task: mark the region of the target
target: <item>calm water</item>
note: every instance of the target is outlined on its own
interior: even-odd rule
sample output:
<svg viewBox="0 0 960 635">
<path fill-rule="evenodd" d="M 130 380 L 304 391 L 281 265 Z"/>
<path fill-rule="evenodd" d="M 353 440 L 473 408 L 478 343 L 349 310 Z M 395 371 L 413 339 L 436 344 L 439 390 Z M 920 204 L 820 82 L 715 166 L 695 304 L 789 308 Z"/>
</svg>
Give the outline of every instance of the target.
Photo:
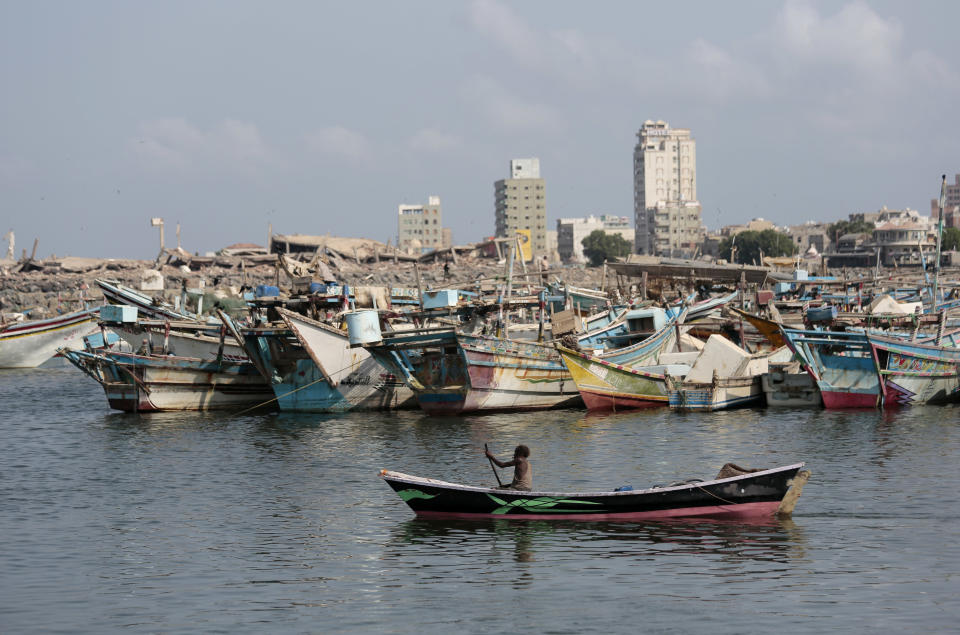
<svg viewBox="0 0 960 635">
<path fill-rule="evenodd" d="M 466 632 L 471 633 L 694 632 L 954 632 L 960 613 L 960 430 L 957 407 L 919 408 L 896 413 L 744 410 L 710 415 L 678 415 L 664 410 L 596 416 L 577 411 L 439 419 L 413 413 L 334 416 L 164 414 L 140 416 L 111 413 L 99 386 L 72 369 L 0 373 L 0 632 L 54 632 Z M 496 482 L 481 450 L 485 442 L 506 459 L 517 442 L 531 446 L 535 486 L 547 489 L 601 489 L 713 476 L 726 460 L 761 468 L 805 460 L 813 473 L 792 520 L 757 525 L 707 522 L 636 523 L 420 522 L 376 474 L 382 468 L 470 483 Z"/>
</svg>

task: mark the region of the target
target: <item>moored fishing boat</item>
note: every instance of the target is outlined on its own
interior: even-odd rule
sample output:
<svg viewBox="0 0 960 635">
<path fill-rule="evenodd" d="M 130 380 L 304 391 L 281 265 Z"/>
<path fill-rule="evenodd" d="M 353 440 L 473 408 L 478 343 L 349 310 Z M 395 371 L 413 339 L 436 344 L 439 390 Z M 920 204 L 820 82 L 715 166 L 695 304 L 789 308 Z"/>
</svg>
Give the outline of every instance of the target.
<svg viewBox="0 0 960 635">
<path fill-rule="evenodd" d="M 86 309 L 45 319 L 0 324 L 0 368 L 33 368 L 52 358 L 59 348 L 82 346 L 83 337 L 95 333 L 98 329 L 97 323 L 98 309 Z"/>
<path fill-rule="evenodd" d="M 690 411 L 711 411 L 736 408 L 762 404 L 764 395 L 760 375 L 736 377 L 716 377 L 712 382 L 693 382 L 678 378 L 667 377 L 668 403 L 671 410 Z"/>
<path fill-rule="evenodd" d="M 768 370 L 770 361 L 787 361 L 790 352 L 786 348 L 752 355 L 719 335 L 712 335 L 684 378 L 667 377 L 670 409 L 685 411 L 711 411 L 762 404 L 764 395 L 761 378 Z"/>
<path fill-rule="evenodd" d="M 109 329 L 114 332 L 133 350 L 139 350 L 145 347 L 150 350 L 159 350 L 182 357 L 205 359 L 215 359 L 219 357 L 233 361 L 244 361 L 248 358 L 242 347 L 231 338 L 224 339 L 220 324 L 206 324 L 194 321 L 177 321 L 141 319 L 134 322 L 103 322 Z"/>
<path fill-rule="evenodd" d="M 882 405 L 882 396 L 878 373 L 877 361 L 864 332 L 821 331 L 781 328 L 788 347 L 798 356 L 807 372 L 812 376 L 820 390 L 824 406 L 828 409 L 863 408 L 874 408 Z"/>
<path fill-rule="evenodd" d="M 483 334 L 489 326 L 473 306 L 461 316 L 461 329 L 452 324 L 383 333 L 377 328 L 369 341 L 362 344 L 379 363 L 406 383 L 413 391 L 421 408 L 429 414 L 452 415 L 469 412 L 548 409 L 581 405 L 582 400 L 569 374 L 551 343 L 515 339 Z M 596 329 L 576 337 L 585 338 L 625 319 L 625 311 L 618 309 L 605 311 L 582 321 Z M 493 305 L 485 308 L 484 313 L 499 308 Z M 543 317 L 544 299 L 539 305 Z"/>
<path fill-rule="evenodd" d="M 684 376 L 689 370 L 689 365 L 678 363 L 660 363 L 661 356 L 674 347 L 676 340 L 676 319 L 671 319 L 659 330 L 637 344 L 620 349 L 592 352 L 582 347 L 575 349 L 556 343 L 556 349 L 589 410 L 611 410 L 648 407 L 667 404 L 668 398 L 666 375 Z"/>
<path fill-rule="evenodd" d="M 582 400 L 569 373 L 552 344 L 529 342 L 458 332 L 455 337 L 464 360 L 470 388 L 466 393 L 460 412 L 507 410 L 523 410 L 581 406 Z"/>
<path fill-rule="evenodd" d="M 276 329 L 266 328 L 245 330 L 242 335 L 251 358 L 271 382 L 281 410 L 303 412 L 341 412 L 355 410 L 382 410 L 417 407 L 417 403 L 411 390 L 403 381 L 382 366 L 363 348 L 350 348 L 348 335 L 345 331 L 285 309 L 277 309 L 287 328 Z"/>
<path fill-rule="evenodd" d="M 929 403 L 943 403 L 960 401 L 960 349 L 910 341 L 867 333 L 866 338 L 876 362 L 876 369 L 879 377 L 882 402 L 883 407 Z"/>
<path fill-rule="evenodd" d="M 809 474 L 801 463 L 771 469 L 754 471 L 722 478 L 703 481 L 695 479 L 667 486 L 638 490 L 581 492 L 522 491 L 462 485 L 385 470 L 381 471 L 381 477 L 418 516 L 438 518 L 491 518 L 592 521 L 661 519 L 691 517 L 739 519 L 791 514 Z"/>
<path fill-rule="evenodd" d="M 205 410 L 250 407 L 273 401 L 273 391 L 251 362 L 214 361 L 172 356 L 143 355 L 107 350 L 98 353 L 74 350 L 62 350 L 61 354 L 75 366 L 102 385 L 111 408 L 127 412 L 142 412 L 176 410 Z"/>
</svg>

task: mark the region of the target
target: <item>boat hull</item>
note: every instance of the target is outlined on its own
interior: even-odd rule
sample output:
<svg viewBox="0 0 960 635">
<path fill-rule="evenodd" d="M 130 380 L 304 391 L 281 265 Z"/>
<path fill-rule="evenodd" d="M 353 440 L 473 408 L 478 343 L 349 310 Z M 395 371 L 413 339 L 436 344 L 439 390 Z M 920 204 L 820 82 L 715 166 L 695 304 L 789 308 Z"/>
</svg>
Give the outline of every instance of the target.
<svg viewBox="0 0 960 635">
<path fill-rule="evenodd" d="M 782 328 L 782 332 L 790 350 L 800 358 L 808 374 L 815 380 L 820 391 L 825 409 L 876 408 L 882 404 L 881 386 L 877 371 L 877 362 L 864 333 L 849 332 L 816 331 Z"/>
<path fill-rule="evenodd" d="M 82 347 L 82 338 L 97 332 L 97 311 L 92 309 L 75 312 L 47 319 L 10 324 L 0 331 L 0 368 L 34 368 L 53 357 L 60 348 Z"/>
<path fill-rule="evenodd" d="M 870 335 L 868 339 L 876 357 L 882 382 L 883 402 L 884 407 L 893 407 L 931 403 L 950 403 L 960 401 L 960 349 L 956 348 L 902 341 Z"/>
<path fill-rule="evenodd" d="M 809 473 L 801 471 L 803 463 L 728 478 L 634 491 L 578 493 L 554 492 L 527 492 L 466 486 L 412 476 L 384 470 L 380 475 L 418 516 L 440 518 L 604 521 L 662 519 L 690 517 L 741 519 L 771 516 L 779 510 L 789 490 L 796 484 L 801 488 Z"/>
<path fill-rule="evenodd" d="M 357 351 L 355 360 L 346 373 L 338 373 L 339 381 L 335 382 L 315 361 L 295 337 L 285 329 L 267 331 L 259 330 L 244 334 L 245 351 L 272 388 L 279 410 L 287 412 L 329 413 L 368 410 L 385 410 L 416 407 L 412 392 L 394 376 L 388 373 L 361 348 Z"/>
<path fill-rule="evenodd" d="M 761 376 L 761 382 L 767 406 L 772 407 L 799 407 L 822 406 L 822 400 L 819 389 L 815 381 L 805 372 L 796 373 L 781 371 L 771 371 Z"/>
<path fill-rule="evenodd" d="M 635 369 L 621 364 L 614 364 L 594 356 L 585 354 L 559 345 L 557 349 L 587 408 L 591 410 L 617 410 L 636 409 L 665 406 L 668 401 L 668 391 L 664 374 Z"/>
<path fill-rule="evenodd" d="M 225 362 L 221 364 L 197 359 L 173 357 L 145 356 L 106 351 L 100 354 L 77 351 L 63 351 L 64 357 L 102 385 L 111 408 L 127 412 L 145 412 L 187 410 L 239 409 L 273 402 L 273 391 L 250 362 Z"/>
<path fill-rule="evenodd" d="M 669 406 L 672 410 L 685 411 L 714 411 L 759 405 L 763 404 L 763 392 L 760 375 L 745 377 L 722 378 L 710 384 L 674 382 L 669 391 Z"/>
<path fill-rule="evenodd" d="M 464 398 L 462 412 L 533 410 L 581 406 L 583 402 L 569 372 L 564 366 L 552 345 L 482 336 L 458 334 L 457 339 L 465 361 L 470 387 Z"/>
<path fill-rule="evenodd" d="M 233 361 L 243 361 L 247 359 L 245 352 L 233 338 L 227 336 L 221 347 L 220 336 L 213 333 L 220 327 L 198 327 L 191 331 L 174 329 L 167 330 L 161 325 L 149 326 L 139 323 L 110 324 L 109 328 L 117 334 L 132 350 L 140 350 L 145 339 L 153 350 L 158 350 L 164 347 L 172 354 L 177 356 L 210 360 L 214 360 L 220 355 L 225 359 Z"/>
</svg>

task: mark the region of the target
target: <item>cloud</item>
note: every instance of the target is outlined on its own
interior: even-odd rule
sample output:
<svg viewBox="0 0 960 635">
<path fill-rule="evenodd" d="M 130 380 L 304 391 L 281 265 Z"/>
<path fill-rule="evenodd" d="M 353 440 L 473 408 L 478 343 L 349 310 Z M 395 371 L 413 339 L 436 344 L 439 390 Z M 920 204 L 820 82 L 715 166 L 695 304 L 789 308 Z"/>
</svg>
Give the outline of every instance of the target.
<svg viewBox="0 0 960 635">
<path fill-rule="evenodd" d="M 371 143 L 362 133 L 340 126 L 332 126 L 315 131 L 307 135 L 307 145 L 310 150 L 333 158 L 342 159 L 357 163 L 369 163 L 376 155 Z"/>
<path fill-rule="evenodd" d="M 500 128 L 508 130 L 530 130 L 548 132 L 560 132 L 565 126 L 564 119 L 557 110 L 545 104 L 525 100 L 518 96 L 510 93 L 494 79 L 487 77 L 474 77 L 465 82 L 462 89 L 462 95 L 465 101 L 478 110 L 481 115 Z"/>
<path fill-rule="evenodd" d="M 903 28 L 896 19 L 884 20 L 867 5 L 859 0 L 845 5 L 833 16 L 821 16 L 814 7 L 802 0 L 791 0 L 785 4 L 777 20 L 774 33 L 775 41 L 796 61 L 808 63 L 826 64 L 834 67 L 844 67 L 876 77 L 881 77 L 897 64 L 903 37 Z"/>
<path fill-rule="evenodd" d="M 577 85 L 594 80 L 596 72 L 607 71 L 597 63 L 600 58 L 615 59 L 606 48 L 606 44 L 588 39 L 578 30 L 572 28 L 542 31 L 532 26 L 511 8 L 493 0 L 477 0 L 471 5 L 470 14 L 471 23 L 478 33 L 488 38 L 509 57 L 514 66 L 528 69 L 560 79 L 565 82 Z"/>
<path fill-rule="evenodd" d="M 463 141 L 460 137 L 437 130 L 433 128 L 426 128 L 415 133 L 409 142 L 409 146 L 414 150 L 433 153 L 440 153 L 450 151 L 462 147 Z"/>
<path fill-rule="evenodd" d="M 693 85 L 701 96 L 715 102 L 724 102 L 756 98 L 766 96 L 770 89 L 768 82 L 761 68 L 706 40 L 696 39 L 691 44 L 686 55 L 687 72 L 679 75 L 685 79 L 688 86 Z"/>
<path fill-rule="evenodd" d="M 542 36 L 533 29 L 520 17 L 509 8 L 491 0 L 478 0 L 471 5 L 470 15 L 473 25 L 482 33 L 489 36 L 505 50 L 512 58 L 529 66 L 541 66 L 544 62 L 544 46 Z"/>
<path fill-rule="evenodd" d="M 137 136 L 129 141 L 129 145 L 135 155 L 151 167 L 169 171 L 197 173 L 234 173 L 253 174 L 261 172 L 264 168 L 276 165 L 278 161 L 268 149 L 255 124 L 226 118 L 206 131 L 181 118 L 162 118 L 140 123 Z"/>
<path fill-rule="evenodd" d="M 871 154 L 884 145 L 873 140 L 885 130 L 889 130 L 891 121 L 915 118 L 917 96 L 926 94 L 957 95 L 960 91 L 957 75 L 945 61 L 927 49 L 907 50 L 903 26 L 896 18 L 884 18 L 861 0 L 846 3 L 834 13 L 822 15 L 807 1 L 791 0 L 785 3 L 764 40 L 769 52 L 768 72 L 778 94 L 798 105 L 798 115 L 825 132 L 850 136 L 849 142 Z M 887 134 L 886 153 L 896 153 Z"/>
</svg>

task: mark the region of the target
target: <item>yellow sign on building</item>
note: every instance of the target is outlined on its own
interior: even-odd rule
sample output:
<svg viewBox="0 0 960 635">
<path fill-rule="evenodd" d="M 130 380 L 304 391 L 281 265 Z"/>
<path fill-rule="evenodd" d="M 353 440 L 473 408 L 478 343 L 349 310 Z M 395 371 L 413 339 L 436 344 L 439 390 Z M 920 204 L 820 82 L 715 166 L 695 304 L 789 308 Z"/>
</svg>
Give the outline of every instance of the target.
<svg viewBox="0 0 960 635">
<path fill-rule="evenodd" d="M 524 262 L 532 261 L 533 256 L 531 230 L 527 229 L 517 229 L 516 232 L 518 239 L 520 254 Z"/>
</svg>

